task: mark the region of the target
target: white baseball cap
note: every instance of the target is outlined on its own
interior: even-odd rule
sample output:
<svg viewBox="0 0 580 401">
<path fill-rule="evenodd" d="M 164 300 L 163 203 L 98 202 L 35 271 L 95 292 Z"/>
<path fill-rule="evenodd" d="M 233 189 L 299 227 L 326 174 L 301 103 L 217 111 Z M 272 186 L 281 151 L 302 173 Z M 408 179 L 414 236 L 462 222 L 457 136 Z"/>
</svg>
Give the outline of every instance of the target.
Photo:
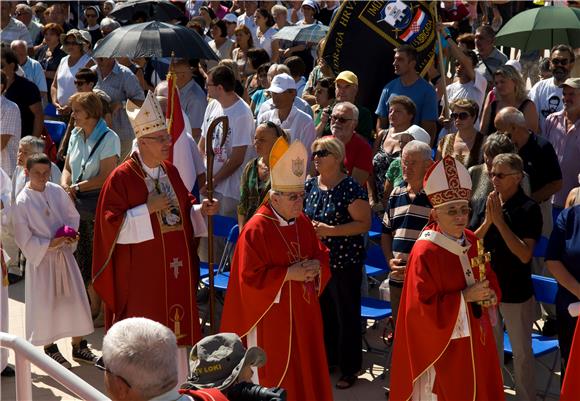
<svg viewBox="0 0 580 401">
<path fill-rule="evenodd" d="M 400 132 L 392 134 L 392 139 L 399 139 L 402 135 L 407 134 L 411 135 L 414 139 L 430 145 L 431 139 L 430 135 L 422 128 L 416 125 L 411 125 L 407 130 Z"/>
<path fill-rule="evenodd" d="M 222 20 L 226 22 L 233 23 L 237 23 L 237 17 L 233 13 L 229 13 L 225 15 Z"/>
<path fill-rule="evenodd" d="M 296 82 L 291 76 L 286 73 L 282 73 L 277 75 L 273 78 L 270 86 L 266 91 L 273 92 L 279 94 L 291 89 L 296 90 Z"/>
</svg>

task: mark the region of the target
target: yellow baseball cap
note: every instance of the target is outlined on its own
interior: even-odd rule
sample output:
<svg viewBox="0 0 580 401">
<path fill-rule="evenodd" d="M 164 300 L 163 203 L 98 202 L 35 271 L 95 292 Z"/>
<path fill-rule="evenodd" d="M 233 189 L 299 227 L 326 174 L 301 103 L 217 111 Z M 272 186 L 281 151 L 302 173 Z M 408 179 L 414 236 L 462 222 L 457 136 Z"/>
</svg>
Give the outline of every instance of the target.
<svg viewBox="0 0 580 401">
<path fill-rule="evenodd" d="M 335 81 L 337 81 L 341 80 L 354 85 L 358 86 L 358 78 L 353 72 L 346 70 L 341 72 L 340 72 L 338 76 L 336 77 Z"/>
</svg>

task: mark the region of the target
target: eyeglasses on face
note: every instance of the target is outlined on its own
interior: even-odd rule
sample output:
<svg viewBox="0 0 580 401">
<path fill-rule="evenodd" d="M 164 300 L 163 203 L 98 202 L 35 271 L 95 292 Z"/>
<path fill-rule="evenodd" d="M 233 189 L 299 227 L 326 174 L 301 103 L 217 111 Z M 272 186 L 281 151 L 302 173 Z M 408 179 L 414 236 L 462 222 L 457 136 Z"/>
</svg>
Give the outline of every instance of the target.
<svg viewBox="0 0 580 401">
<path fill-rule="evenodd" d="M 97 18 L 97 15 L 95 14 L 85 14 L 85 17 L 88 18 Z"/>
<path fill-rule="evenodd" d="M 294 193 L 279 193 L 283 196 L 287 198 L 288 198 L 289 201 L 294 202 L 298 201 L 299 200 L 303 200 L 305 197 L 305 192 L 299 192 Z"/>
<path fill-rule="evenodd" d="M 568 65 L 570 60 L 565 58 L 553 58 L 550 60 L 552 64 L 556 66 L 557 65 L 565 66 Z"/>
<path fill-rule="evenodd" d="M 459 208 L 451 208 L 444 210 L 442 210 L 443 213 L 451 217 L 462 216 L 470 215 L 468 214 L 471 212 L 471 208 L 467 206 Z"/>
<path fill-rule="evenodd" d="M 497 178 L 501 180 L 508 176 L 516 175 L 520 173 L 516 172 L 508 173 L 496 173 L 492 171 L 490 174 L 491 178 Z"/>
<path fill-rule="evenodd" d="M 315 157 L 321 158 L 329 156 L 332 153 L 326 149 L 319 149 L 321 150 L 313 151 L 312 154 L 312 159 L 314 160 Z"/>
<path fill-rule="evenodd" d="M 110 374 L 115 376 L 122 380 L 130 389 L 132 387 L 125 378 L 112 372 L 112 371 L 105 366 L 104 360 L 102 356 L 100 357 L 99 357 L 95 363 L 95 367 Z"/>
<path fill-rule="evenodd" d="M 172 137 L 169 135 L 164 135 L 160 136 L 146 136 L 142 138 L 144 139 L 148 139 L 153 140 L 159 143 L 160 144 L 171 143 L 172 141 Z"/>
<path fill-rule="evenodd" d="M 452 113 L 450 114 L 450 118 L 453 120 L 459 119 L 460 120 L 465 120 L 469 118 L 470 116 L 471 115 L 467 112 L 461 112 L 457 113 Z"/>
<path fill-rule="evenodd" d="M 64 45 L 80 45 L 75 41 L 66 41 L 65 40 Z"/>
<path fill-rule="evenodd" d="M 331 115 L 331 121 L 339 122 L 339 123 L 343 124 L 349 121 L 353 120 L 353 118 L 345 118 L 341 116 L 333 115 Z"/>
</svg>

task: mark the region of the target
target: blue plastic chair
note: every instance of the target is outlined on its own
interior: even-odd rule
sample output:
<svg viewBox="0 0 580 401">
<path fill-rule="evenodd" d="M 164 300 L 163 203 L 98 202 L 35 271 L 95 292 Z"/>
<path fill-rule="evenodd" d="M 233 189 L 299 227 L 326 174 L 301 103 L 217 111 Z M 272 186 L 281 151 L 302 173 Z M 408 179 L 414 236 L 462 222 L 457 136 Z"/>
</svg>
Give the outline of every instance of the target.
<svg viewBox="0 0 580 401">
<path fill-rule="evenodd" d="M 52 117 L 56 117 L 57 115 L 57 111 L 55 106 L 51 103 L 48 103 L 44 109 L 44 115 L 47 116 Z"/>
<path fill-rule="evenodd" d="M 214 215 L 213 217 L 214 237 L 228 238 L 233 227 L 237 226 L 237 222 L 234 218 L 218 215 Z M 208 262 L 200 262 L 199 264 L 200 268 L 200 279 L 206 278 L 209 274 Z M 218 263 L 214 265 L 214 272 L 218 273 L 217 272 L 221 263 L 221 259 L 223 259 L 223 254 L 222 254 Z"/>
<path fill-rule="evenodd" d="M 380 219 L 374 213 L 372 214 L 371 227 L 368 233 L 368 235 L 370 240 L 375 240 L 380 241 L 380 239 L 382 232 L 382 223 Z"/>
<path fill-rule="evenodd" d="M 382 320 L 392 316 L 392 310 L 390 302 L 375 298 L 367 297 L 361 297 L 361 319 L 374 320 L 375 325 Z M 388 351 L 382 350 L 372 347 L 369 343 L 365 333 L 363 336 L 363 342 L 368 352 L 384 354 Z"/>
<path fill-rule="evenodd" d="M 49 120 L 45 120 L 44 125 L 56 146 L 58 146 L 63 138 L 66 131 L 67 126 L 64 122 L 58 121 Z"/>
<path fill-rule="evenodd" d="M 543 400 L 547 396 L 555 371 L 558 358 L 559 345 L 558 340 L 552 337 L 547 337 L 537 333 L 532 333 L 532 352 L 537 361 L 549 371 L 549 378 L 543 394 Z M 536 301 L 548 304 L 554 304 L 558 288 L 556 280 L 552 278 L 536 275 L 532 275 L 532 279 Z M 513 355 L 512 347 L 507 332 L 504 332 L 504 352 L 510 355 Z M 537 358 L 541 357 L 550 353 L 554 353 L 553 366 L 549 366 Z M 513 377 L 509 371 L 508 372 L 513 382 Z"/>
<path fill-rule="evenodd" d="M 234 225 L 230 230 L 218 268 L 214 277 L 214 288 L 219 291 L 226 291 L 227 289 L 229 277 L 229 269 L 231 260 L 239 234 L 239 229 L 238 225 Z M 202 280 L 202 282 L 205 286 L 209 286 L 209 270 L 206 266 L 207 274 Z"/>
<path fill-rule="evenodd" d="M 548 238 L 542 236 L 535 245 L 534 250 L 533 256 L 536 257 L 545 257 L 547 249 L 548 243 Z"/>
<path fill-rule="evenodd" d="M 373 245 L 367 249 L 366 254 L 366 258 L 364 267 L 366 273 L 368 277 L 376 276 L 388 272 L 389 268 L 386 262 L 382 249 L 379 245 Z"/>
</svg>

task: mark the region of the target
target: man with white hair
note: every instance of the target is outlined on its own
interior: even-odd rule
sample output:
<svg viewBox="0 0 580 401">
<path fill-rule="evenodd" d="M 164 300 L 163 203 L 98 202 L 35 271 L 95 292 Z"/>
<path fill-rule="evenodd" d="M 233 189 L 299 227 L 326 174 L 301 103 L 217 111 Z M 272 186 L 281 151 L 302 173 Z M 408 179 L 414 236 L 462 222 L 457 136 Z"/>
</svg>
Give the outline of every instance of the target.
<svg viewBox="0 0 580 401">
<path fill-rule="evenodd" d="M 527 128 L 525 118 L 522 112 L 513 107 L 507 107 L 500 110 L 495 117 L 494 123 L 498 131 L 508 134 L 518 150 L 519 155 L 524 161 L 524 171 L 529 175 L 531 190 L 531 198 L 539 204 L 542 210 L 543 220 L 542 234 L 547 237 L 551 234 L 552 228 L 551 197 L 562 188 L 562 173 L 557 156 L 553 147 L 548 140 L 535 134 Z"/>
<path fill-rule="evenodd" d="M 349 102 L 343 102 L 335 104 L 330 117 L 332 134 L 344 143 L 345 147 L 345 157 L 344 164 L 348 172 L 358 183 L 364 187 L 370 174 L 373 170 L 372 161 L 372 150 L 368 142 L 359 134 L 355 132 L 359 116 L 358 108 L 353 104 Z"/>
<path fill-rule="evenodd" d="M 268 70 L 268 81 L 270 85 L 275 76 L 284 73 L 290 75 L 290 69 L 286 65 L 282 64 L 272 64 Z M 310 116 L 311 117 L 313 116 L 311 107 L 306 101 L 296 95 L 294 98 L 293 105 Z M 276 108 L 272 98 L 271 98 L 263 102 L 257 114 L 257 121 L 261 121 L 262 114 L 268 111 Z"/>
<path fill-rule="evenodd" d="M 165 401 L 171 400 L 178 401 L 193 400 L 188 395 L 180 395 L 176 388 L 178 384 L 177 349 L 177 342 L 176 337 L 172 331 L 160 323 L 142 317 L 135 317 L 122 320 L 114 324 L 103 338 L 102 355 L 95 365 L 104 372 L 104 381 L 107 392 L 113 401 L 124 400 L 144 401 L 148 400 Z"/>
<path fill-rule="evenodd" d="M 32 45 L 32 39 L 28 30 L 25 24 L 13 17 L 14 13 L 14 1 L 0 1 L 0 42 L 10 45 L 13 40 L 21 39 Z"/>
<path fill-rule="evenodd" d="M 471 179 L 467 170 L 461 163 L 450 156 L 446 156 L 431 167 L 424 178 L 424 190 L 433 208 L 431 215 L 433 223 L 425 227 L 415 244 L 408 259 L 394 340 L 393 359 L 390 399 L 395 401 L 412 399 L 479 400 L 504 400 L 502 377 L 489 316 L 499 299 L 499 289 L 495 275 L 478 251 L 477 237 L 466 228 L 470 210 Z"/>
<path fill-rule="evenodd" d="M 289 74 L 283 73 L 274 77 L 267 91 L 269 92 L 275 107 L 276 108 L 265 112 L 260 115 L 258 120 L 258 124 L 271 121 L 289 132 L 291 142 L 299 139 L 305 146 L 309 150 L 316 137 L 315 127 L 312 118 L 307 114 L 294 106 L 294 100 L 297 94 L 296 82 Z"/>
<path fill-rule="evenodd" d="M 29 5 L 20 3 L 16 5 L 15 10 L 14 17 L 21 22 L 26 26 L 29 32 L 31 39 L 34 40 L 39 34 L 43 27 L 40 23 L 34 20 L 33 15 L 33 10 Z"/>
<path fill-rule="evenodd" d="M 11 43 L 10 47 L 14 52 L 18 60 L 19 65 L 24 72 L 26 78 L 37 86 L 40 92 L 43 104 L 47 104 L 47 84 L 45 75 L 41 65 L 37 60 L 35 60 L 28 56 L 28 50 L 27 43 L 22 40 L 16 40 Z"/>
<path fill-rule="evenodd" d="M 391 271 L 389 275 L 390 298 L 393 312 L 393 318 L 396 323 L 405 274 L 405 268 L 410 251 L 422 230 L 428 223 L 432 207 L 423 188 L 423 180 L 428 169 L 432 165 L 431 150 L 429 144 L 430 138 L 426 131 L 427 143 L 417 140 L 412 140 L 405 145 L 402 152 L 402 160 L 403 182 L 393 190 L 388 200 L 384 215 L 381 242 L 382 249 Z"/>
</svg>

